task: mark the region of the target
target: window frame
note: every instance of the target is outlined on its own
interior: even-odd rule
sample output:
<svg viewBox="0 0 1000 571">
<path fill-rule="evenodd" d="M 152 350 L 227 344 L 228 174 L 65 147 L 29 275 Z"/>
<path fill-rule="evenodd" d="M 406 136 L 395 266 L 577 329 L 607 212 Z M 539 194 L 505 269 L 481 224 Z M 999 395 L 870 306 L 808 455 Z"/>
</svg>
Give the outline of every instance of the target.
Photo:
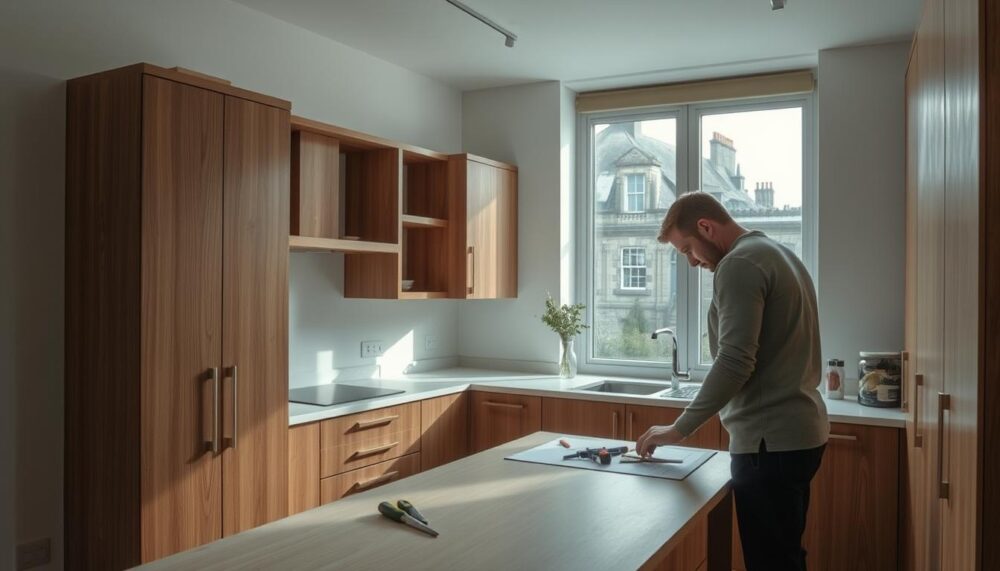
<svg viewBox="0 0 1000 571">
<path fill-rule="evenodd" d="M 642 213 L 646 211 L 646 199 L 647 195 L 646 188 L 646 174 L 636 173 L 625 174 L 625 189 L 624 198 L 625 202 L 623 210 L 624 213 Z M 630 181 L 634 179 L 641 181 L 641 188 L 638 192 L 634 192 L 630 186 Z M 636 209 L 631 209 L 631 197 L 638 196 L 641 204 L 640 208 Z"/>
<path fill-rule="evenodd" d="M 818 255 L 818 195 L 815 93 L 750 98 L 720 102 L 703 102 L 625 110 L 577 113 L 577 192 L 576 215 L 575 298 L 586 304 L 585 323 L 593 327 L 594 273 L 594 155 L 591 136 L 595 124 L 672 118 L 676 120 L 677 188 L 682 194 L 700 188 L 701 170 L 701 117 L 707 114 L 775 109 L 799 106 L 802 110 L 802 259 L 814 282 L 818 283 L 817 261 Z M 677 329 L 682 332 L 679 341 L 678 367 L 691 371 L 692 380 L 700 382 L 711 366 L 699 364 L 699 272 L 678 258 L 676 265 L 677 298 L 687 300 L 683 305 L 678 302 Z M 592 329 L 588 328 L 582 333 L 583 353 L 579 368 L 580 373 L 669 379 L 671 367 L 670 361 L 660 362 L 597 358 L 594 354 Z"/>
<path fill-rule="evenodd" d="M 621 290 L 640 291 L 645 291 L 648 287 L 648 267 L 646 255 L 646 246 L 624 246 L 620 248 L 619 259 L 619 286 Z M 625 274 L 625 269 L 635 270 L 642 269 L 642 286 L 632 286 L 627 284 Z M 643 265 L 625 264 L 626 255 L 626 251 L 637 251 L 641 252 Z M 633 254 L 629 253 L 630 261 Z M 630 278 L 635 277 L 630 275 Z"/>
</svg>

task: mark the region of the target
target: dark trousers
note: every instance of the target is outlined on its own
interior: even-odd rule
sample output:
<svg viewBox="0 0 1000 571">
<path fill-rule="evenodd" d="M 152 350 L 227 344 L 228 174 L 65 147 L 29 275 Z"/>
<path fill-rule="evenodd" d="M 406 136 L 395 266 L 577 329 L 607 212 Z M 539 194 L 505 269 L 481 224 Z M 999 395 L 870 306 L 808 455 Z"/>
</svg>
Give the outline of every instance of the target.
<svg viewBox="0 0 1000 571">
<path fill-rule="evenodd" d="M 801 544 L 810 496 L 810 483 L 820 465 L 825 445 L 814 449 L 777 452 L 768 452 L 762 440 L 758 453 L 732 454 L 731 465 L 735 503 L 741 542 L 747 571 L 789 571 L 806 569 L 806 553 Z"/>
</svg>

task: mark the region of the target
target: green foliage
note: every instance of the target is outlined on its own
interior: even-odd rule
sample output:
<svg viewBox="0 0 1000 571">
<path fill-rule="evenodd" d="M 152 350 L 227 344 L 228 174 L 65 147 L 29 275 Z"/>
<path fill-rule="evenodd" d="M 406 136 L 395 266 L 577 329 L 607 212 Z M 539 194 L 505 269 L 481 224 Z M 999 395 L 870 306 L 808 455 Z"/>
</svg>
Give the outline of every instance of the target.
<svg viewBox="0 0 1000 571">
<path fill-rule="evenodd" d="M 586 306 L 580 303 L 569 305 L 564 304 L 559 306 L 549 294 L 545 302 L 545 311 L 541 318 L 542 322 L 558 334 L 564 340 L 570 340 L 580 333 L 589 326 L 583 324 L 583 312 Z"/>
<path fill-rule="evenodd" d="M 627 315 L 622 320 L 621 355 L 632 358 L 646 358 L 652 356 L 653 350 L 649 337 L 651 329 L 637 298 Z"/>
</svg>

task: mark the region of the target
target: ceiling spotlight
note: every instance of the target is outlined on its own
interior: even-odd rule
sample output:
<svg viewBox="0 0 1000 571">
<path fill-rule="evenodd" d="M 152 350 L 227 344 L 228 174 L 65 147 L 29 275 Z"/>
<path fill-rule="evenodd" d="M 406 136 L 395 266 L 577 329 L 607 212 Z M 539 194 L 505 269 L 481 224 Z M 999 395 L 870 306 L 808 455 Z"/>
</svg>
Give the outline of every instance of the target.
<svg viewBox="0 0 1000 571">
<path fill-rule="evenodd" d="M 500 33 L 505 37 L 505 46 L 509 48 L 513 47 L 518 35 L 501 26 L 491 19 L 483 15 L 477 11 L 471 8 L 458 0 L 446 0 L 447 2 Z"/>
<path fill-rule="evenodd" d="M 772 11 L 780 10 L 785 7 L 785 0 L 770 0 L 770 3 Z"/>
</svg>

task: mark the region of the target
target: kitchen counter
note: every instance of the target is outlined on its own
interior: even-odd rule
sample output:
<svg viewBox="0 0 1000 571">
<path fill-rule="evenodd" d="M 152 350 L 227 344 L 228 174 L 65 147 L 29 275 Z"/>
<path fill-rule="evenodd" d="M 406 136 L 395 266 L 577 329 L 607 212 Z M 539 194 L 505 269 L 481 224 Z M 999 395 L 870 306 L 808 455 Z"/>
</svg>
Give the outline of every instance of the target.
<svg viewBox="0 0 1000 571">
<path fill-rule="evenodd" d="M 650 380 L 608 376 L 580 375 L 572 379 L 562 379 L 557 376 L 462 368 L 452 368 L 398 378 L 344 381 L 345 384 L 401 389 L 404 393 L 326 407 L 289 402 L 289 424 L 296 425 L 391 406 L 472 390 L 652 406 L 683 408 L 689 401 L 685 399 L 676 399 L 647 396 L 581 392 L 574 389 L 608 379 L 628 381 L 651 382 Z M 860 406 L 855 397 L 847 397 L 843 400 L 825 400 L 830 422 L 904 428 L 906 415 L 899 408 L 885 409 Z"/>
<path fill-rule="evenodd" d="M 731 569 L 732 512 L 729 455 L 719 451 L 682 482 L 505 460 L 506 456 L 547 442 L 558 435 L 539 432 L 436 468 L 140 567 L 152 570 L 195 569 L 205 570 L 240 569 L 546 569 L 555 570 L 656 568 L 694 525 L 708 517 L 706 570 Z M 379 501 L 406 498 L 425 515 L 441 536 L 434 538 L 378 515 Z"/>
</svg>

